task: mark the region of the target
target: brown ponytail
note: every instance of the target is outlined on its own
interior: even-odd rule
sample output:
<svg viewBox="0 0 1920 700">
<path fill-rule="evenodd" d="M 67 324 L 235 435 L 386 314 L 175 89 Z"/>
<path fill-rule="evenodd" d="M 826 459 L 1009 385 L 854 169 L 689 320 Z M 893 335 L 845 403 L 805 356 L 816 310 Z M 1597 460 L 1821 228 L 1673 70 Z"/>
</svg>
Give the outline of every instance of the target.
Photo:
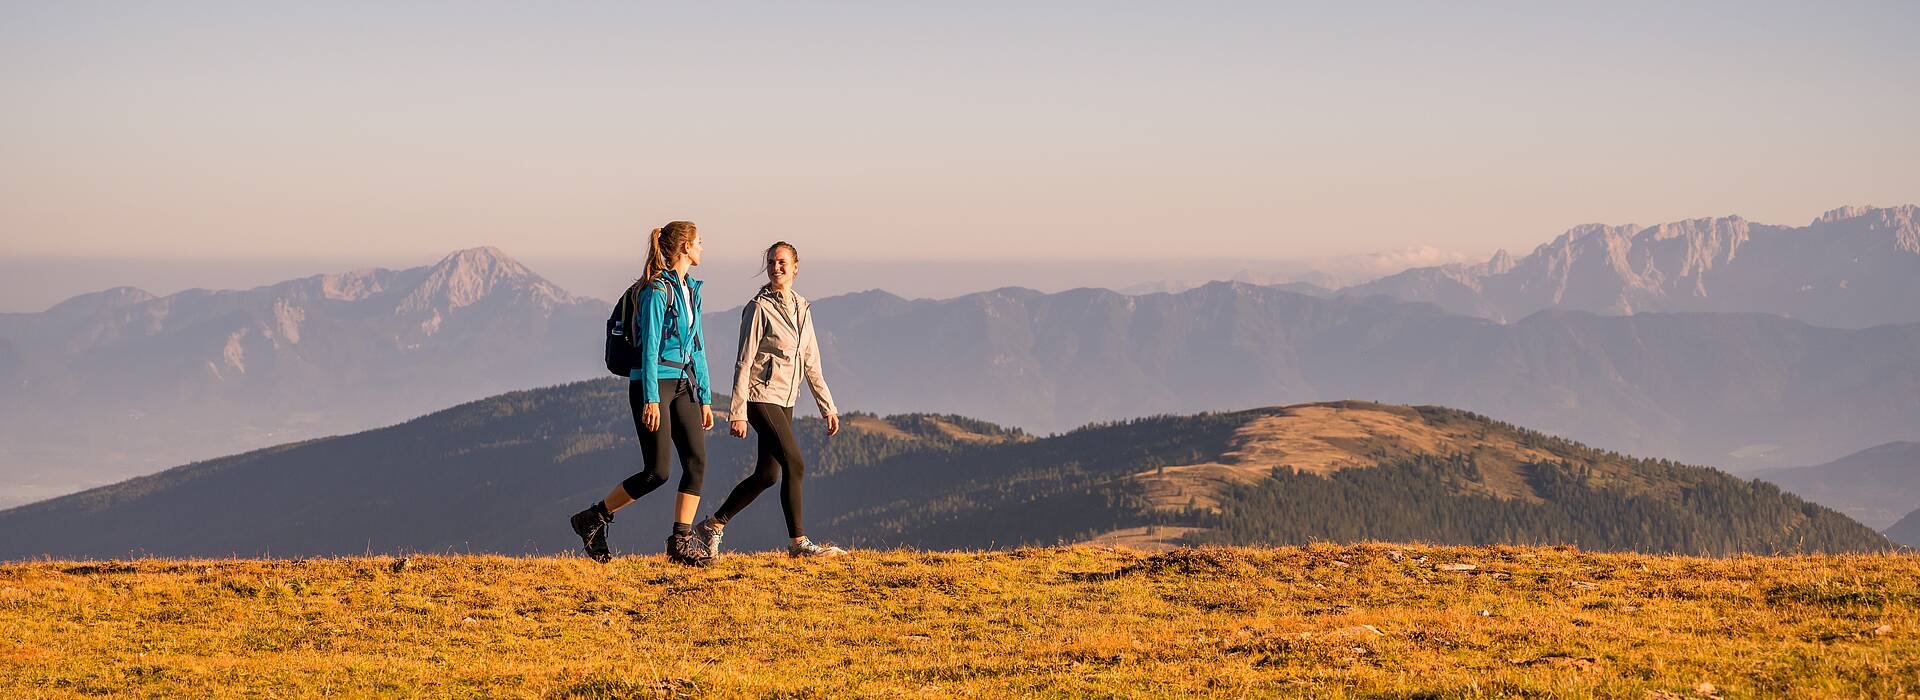
<svg viewBox="0 0 1920 700">
<path fill-rule="evenodd" d="M 777 241 L 768 247 L 762 257 L 763 266 L 762 273 L 768 277 L 768 282 L 762 285 L 760 293 L 771 291 L 771 273 L 766 259 L 772 257 L 779 249 L 784 248 L 792 255 L 794 263 L 798 263 L 800 259 L 796 248 L 791 244 L 785 241 Z"/>
<path fill-rule="evenodd" d="M 651 283 L 663 272 L 672 268 L 696 234 L 696 225 L 688 221 L 673 221 L 660 228 L 653 229 L 650 234 L 648 256 L 643 280 Z"/>
</svg>

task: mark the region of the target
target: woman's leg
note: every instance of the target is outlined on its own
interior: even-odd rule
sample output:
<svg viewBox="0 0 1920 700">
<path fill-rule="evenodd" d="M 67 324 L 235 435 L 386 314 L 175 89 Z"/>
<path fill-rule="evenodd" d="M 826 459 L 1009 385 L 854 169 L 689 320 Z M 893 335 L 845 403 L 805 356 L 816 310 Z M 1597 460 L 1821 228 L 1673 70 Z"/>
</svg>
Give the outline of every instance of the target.
<svg viewBox="0 0 1920 700">
<path fill-rule="evenodd" d="M 681 461 L 682 471 L 676 504 L 676 523 L 690 524 L 698 505 L 704 480 L 705 460 L 703 418 L 700 404 L 690 390 L 676 394 L 671 404 L 674 417 L 672 441 Z"/>
<path fill-rule="evenodd" d="M 778 457 L 778 447 L 770 414 L 776 415 L 777 407 L 767 403 L 748 402 L 747 418 L 756 433 L 758 445 L 755 471 L 736 486 L 713 516 L 715 521 L 723 526 L 778 480 L 780 468 Z"/>
<path fill-rule="evenodd" d="M 782 479 L 781 498 L 790 537 L 796 540 L 804 536 L 802 510 L 802 483 L 804 476 L 804 461 L 797 442 L 792 433 L 793 407 L 780 407 L 781 415 L 778 420 L 773 421 L 784 470 Z"/>
<path fill-rule="evenodd" d="M 661 385 L 662 396 L 672 396 L 665 412 L 673 414 L 672 442 L 682 462 L 682 475 L 676 500 L 675 521 L 667 542 L 667 550 L 670 560 L 689 565 L 706 565 L 712 562 L 712 554 L 693 532 L 691 523 L 699 502 L 705 467 L 704 438 L 701 409 L 691 390 L 679 391 L 681 382 L 675 381 Z"/>
<path fill-rule="evenodd" d="M 666 482 L 669 459 L 668 439 L 671 417 L 669 412 L 662 411 L 660 429 L 652 431 L 645 429 L 642 414 L 645 404 L 644 393 L 637 382 L 629 382 L 629 401 L 642 453 L 644 469 L 611 488 L 606 497 L 571 517 L 570 523 L 574 531 L 582 538 L 584 551 L 590 558 L 603 563 L 610 560 L 611 552 L 607 540 L 607 527 L 613 520 L 613 513 Z"/>
<path fill-rule="evenodd" d="M 637 383 L 630 382 L 629 399 L 643 457 L 644 469 L 624 480 L 613 488 L 603 502 L 609 514 L 653 491 L 666 482 L 669 470 L 672 436 L 678 418 L 668 406 L 661 406 L 659 429 L 648 431 L 641 418 L 645 403 L 644 393 Z M 663 388 L 662 402 L 667 403 L 672 395 Z M 694 419 L 698 425 L 699 418 L 696 412 Z"/>
</svg>

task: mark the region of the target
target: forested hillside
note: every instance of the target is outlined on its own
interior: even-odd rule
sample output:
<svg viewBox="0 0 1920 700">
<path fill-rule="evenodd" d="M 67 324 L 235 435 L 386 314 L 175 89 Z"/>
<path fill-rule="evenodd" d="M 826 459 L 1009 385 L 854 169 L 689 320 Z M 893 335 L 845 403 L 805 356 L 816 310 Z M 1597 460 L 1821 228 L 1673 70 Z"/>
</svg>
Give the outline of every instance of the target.
<svg viewBox="0 0 1920 700">
<path fill-rule="evenodd" d="M 1876 532 L 1767 484 L 1741 480 L 1711 469 L 1629 458 L 1450 409 L 1341 402 L 1099 424 L 1044 439 L 958 416 L 849 414 L 843 434 L 827 440 L 817 418 L 801 420 L 798 431 L 808 461 L 807 530 L 816 537 L 864 547 L 976 548 L 1124 539 L 1146 546 L 1215 542 L 1278 543 L 1383 539 L 1457 543 L 1569 543 L 1592 549 L 1706 554 L 1884 550 L 1894 546 Z M 293 444 L 196 464 L 0 513 L 0 557 L 293 556 L 397 552 L 563 553 L 578 547 L 565 519 L 639 466 L 623 382 L 611 379 L 501 395 L 379 430 Z M 665 490 L 620 513 L 611 538 L 620 553 L 656 553 L 669 523 Z M 749 470 L 753 442 L 710 433 L 705 513 Z M 778 498 L 763 497 L 730 527 L 728 541 L 743 550 L 775 546 L 783 536 Z"/>
</svg>

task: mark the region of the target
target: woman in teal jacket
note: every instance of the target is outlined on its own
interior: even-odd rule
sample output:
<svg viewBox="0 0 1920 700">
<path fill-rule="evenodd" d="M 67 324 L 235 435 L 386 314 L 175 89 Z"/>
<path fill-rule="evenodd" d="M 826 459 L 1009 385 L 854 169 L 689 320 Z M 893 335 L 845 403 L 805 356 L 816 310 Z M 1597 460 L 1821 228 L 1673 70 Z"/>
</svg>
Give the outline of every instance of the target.
<svg viewBox="0 0 1920 700">
<path fill-rule="evenodd" d="M 611 556 L 605 533 L 615 511 L 667 483 L 671 451 L 677 451 L 682 465 L 673 529 L 665 548 L 670 561 L 701 566 L 712 561 L 702 542 L 692 535 L 691 523 L 698 506 L 705 467 L 704 432 L 714 426 L 708 369 L 701 327 L 701 281 L 690 278 L 689 269 L 699 264 L 703 246 L 694 223 L 677 220 L 652 231 L 645 283 L 638 290 L 633 338 L 639 343 L 641 360 L 630 372 L 629 398 L 646 468 L 615 486 L 605 498 L 573 516 L 571 523 L 589 557 L 605 563 Z"/>
</svg>

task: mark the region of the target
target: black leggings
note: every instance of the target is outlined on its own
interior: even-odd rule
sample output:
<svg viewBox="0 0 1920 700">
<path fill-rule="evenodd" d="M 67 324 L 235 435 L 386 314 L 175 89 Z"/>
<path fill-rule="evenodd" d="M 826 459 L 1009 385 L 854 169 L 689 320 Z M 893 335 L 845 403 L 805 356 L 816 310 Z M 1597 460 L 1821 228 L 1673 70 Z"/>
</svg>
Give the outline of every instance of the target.
<svg viewBox="0 0 1920 700">
<path fill-rule="evenodd" d="M 666 482 L 671 460 L 670 449 L 676 449 L 683 467 L 679 493 L 700 496 L 705 466 L 703 417 L 701 407 L 685 382 L 677 380 L 659 380 L 659 395 L 662 399 L 659 429 L 651 432 L 643 424 L 642 414 L 647 402 L 640 382 L 630 382 L 629 401 L 643 454 L 644 470 L 625 479 L 620 483 L 629 497 L 637 500 Z"/>
<path fill-rule="evenodd" d="M 758 436 L 758 457 L 754 473 L 737 485 L 714 516 L 716 521 L 725 523 L 742 510 L 766 489 L 772 486 L 784 470 L 784 476 L 781 480 L 781 500 L 790 537 L 802 537 L 802 484 L 804 465 L 799 447 L 792 433 L 793 409 L 768 403 L 748 402 L 747 419 Z"/>
</svg>

